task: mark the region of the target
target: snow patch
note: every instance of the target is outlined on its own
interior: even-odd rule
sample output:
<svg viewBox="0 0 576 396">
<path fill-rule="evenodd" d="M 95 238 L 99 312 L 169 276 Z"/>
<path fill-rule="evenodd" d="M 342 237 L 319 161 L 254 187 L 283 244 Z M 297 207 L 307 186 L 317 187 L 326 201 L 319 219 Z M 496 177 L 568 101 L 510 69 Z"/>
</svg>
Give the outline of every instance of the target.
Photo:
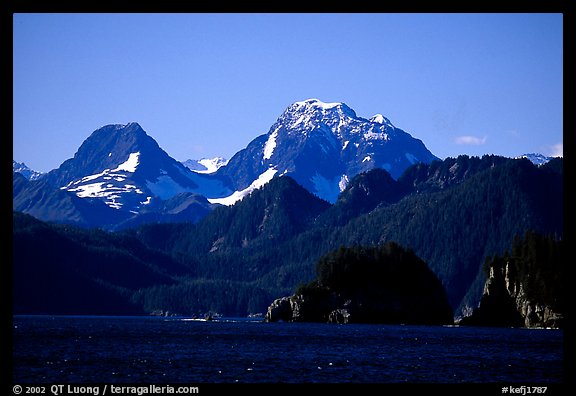
<svg viewBox="0 0 576 396">
<path fill-rule="evenodd" d="M 366 156 L 362 161 L 362 163 L 366 162 L 367 161 L 371 161 L 372 159 L 370 155 Z"/>
<path fill-rule="evenodd" d="M 68 189 L 73 186 L 76 185 L 80 185 L 89 181 L 91 181 L 101 177 L 105 180 L 110 180 L 113 178 L 110 176 L 103 176 L 109 174 L 110 170 L 106 169 L 101 173 L 86 176 L 78 180 L 70 182 L 67 186 L 63 187 L 60 188 L 63 189 Z M 111 176 L 115 176 L 117 175 L 113 175 Z M 69 190 L 72 191 L 72 189 Z"/>
<path fill-rule="evenodd" d="M 127 185 L 118 187 L 108 183 L 102 182 L 84 184 L 73 188 L 69 188 L 68 191 L 75 193 L 80 198 L 105 198 L 104 203 L 110 207 L 115 209 L 119 209 L 124 205 L 116 200 L 122 197 L 122 193 L 129 193 L 133 192 L 139 194 L 144 194 L 140 189 L 133 185 Z"/>
<path fill-rule="evenodd" d="M 204 174 L 209 174 L 214 173 L 220 168 L 228 164 L 229 161 L 221 157 L 215 157 L 210 159 L 204 158 L 197 160 L 187 160 L 182 163 L 185 167 L 194 172 Z M 203 168 L 197 169 L 202 166 Z M 166 173 L 163 169 L 162 172 Z M 180 172 L 182 170 L 179 168 Z"/>
<path fill-rule="evenodd" d="M 270 181 L 274 176 L 277 172 L 277 170 L 273 168 L 270 168 L 264 172 L 245 189 L 240 191 L 236 191 L 231 195 L 227 197 L 221 198 L 208 199 L 209 203 L 219 204 L 227 206 L 230 206 L 241 200 L 255 190 L 260 188 Z"/>
<path fill-rule="evenodd" d="M 348 139 L 347 141 L 345 141 L 343 146 L 342 149 L 343 150 L 345 150 L 347 147 L 349 143 Z"/>
<path fill-rule="evenodd" d="M 128 160 L 121 164 L 116 168 L 111 171 L 113 172 L 124 171 L 133 173 L 134 172 L 135 172 L 137 167 L 139 163 L 139 158 L 140 152 L 130 153 Z"/>
<path fill-rule="evenodd" d="M 103 193 L 104 188 L 102 187 L 104 183 L 100 182 L 96 183 L 87 184 L 68 190 L 72 192 L 75 192 L 77 196 L 81 198 L 92 197 L 101 197 Z"/>
<path fill-rule="evenodd" d="M 384 119 L 385 119 L 383 115 L 381 114 L 376 114 L 370 118 L 370 121 L 376 123 L 380 124 L 384 124 Z"/>
<path fill-rule="evenodd" d="M 206 167 L 206 170 L 198 171 L 196 172 L 200 173 L 203 173 L 208 174 L 216 172 L 220 167 L 225 166 L 228 162 L 229 161 L 222 159 L 224 158 L 217 157 L 216 158 L 210 159 L 202 159 L 198 161 L 200 164 Z"/>
<path fill-rule="evenodd" d="M 390 128 L 395 129 L 395 128 L 390 121 L 390 120 L 385 117 L 381 114 L 376 114 L 370 118 L 369 121 L 374 123 L 384 125 Z"/>
<path fill-rule="evenodd" d="M 270 159 L 275 149 L 277 144 L 276 140 L 278 135 L 278 130 L 277 128 L 274 132 L 269 135 L 268 139 L 265 144 L 263 151 L 263 159 L 265 160 Z"/>
<path fill-rule="evenodd" d="M 363 137 L 367 140 L 382 140 L 386 141 L 390 139 L 387 133 L 369 131 L 365 133 L 364 133 Z"/>
<path fill-rule="evenodd" d="M 340 192 L 344 191 L 347 186 L 349 182 L 349 179 L 347 175 L 343 174 L 339 182 L 339 188 Z"/>
</svg>

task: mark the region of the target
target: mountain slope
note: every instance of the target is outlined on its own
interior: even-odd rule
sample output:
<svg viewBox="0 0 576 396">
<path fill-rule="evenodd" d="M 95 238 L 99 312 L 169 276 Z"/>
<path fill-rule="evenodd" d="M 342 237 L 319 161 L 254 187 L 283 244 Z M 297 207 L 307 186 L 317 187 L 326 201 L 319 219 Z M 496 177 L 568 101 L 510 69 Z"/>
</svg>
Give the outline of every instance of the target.
<svg viewBox="0 0 576 396">
<path fill-rule="evenodd" d="M 247 282 L 257 281 L 265 274 L 275 271 L 288 258 L 282 256 L 280 247 L 285 245 L 312 226 L 318 217 L 330 207 L 328 203 L 314 196 L 289 177 L 278 177 L 233 206 L 217 208 L 197 224 L 150 224 L 126 232 L 137 237 L 149 247 L 167 252 L 178 257 L 184 257 L 195 262 L 194 272 L 199 278 L 208 279 Z M 262 284 L 256 286 L 275 293 L 276 285 Z M 300 274 L 289 274 L 298 278 Z"/>
<path fill-rule="evenodd" d="M 49 225 L 19 213 L 14 213 L 14 267 L 17 271 L 16 308 L 22 313 L 113 313 L 168 311 L 186 314 L 213 311 L 234 315 L 262 311 L 270 301 L 273 291 L 256 285 L 250 281 L 260 271 L 243 258 L 262 252 L 303 231 L 329 204 L 312 195 L 288 177 L 274 179 L 264 190 L 256 190 L 236 206 L 218 208 L 209 215 L 219 221 L 196 224 L 148 224 L 138 229 L 119 233 L 109 233 L 97 230 L 83 230 L 70 227 Z M 192 194 L 181 194 L 165 202 L 164 212 L 178 211 L 190 201 L 206 199 Z M 182 254 L 191 241 L 206 246 L 206 253 L 201 255 Z M 164 248 L 165 254 L 158 253 L 155 244 Z M 150 246 L 146 249 L 134 236 Z M 50 294 L 53 298 L 43 299 L 42 294 Z M 267 266 L 275 267 L 272 257 Z M 226 257 L 226 264 L 220 263 L 222 257 Z M 178 243 L 163 242 L 163 238 Z M 34 244 L 35 250 L 25 249 Z M 142 234 L 152 236 L 148 241 Z M 49 280 L 42 286 L 41 279 Z M 69 282 L 79 287 L 68 287 Z M 235 296 L 233 301 L 227 301 L 231 296 Z M 87 293 L 93 293 L 95 297 L 91 298 Z"/>
<path fill-rule="evenodd" d="M 289 177 L 278 177 L 260 189 L 255 190 L 240 202 L 230 207 L 219 207 L 193 227 L 182 226 L 185 230 L 171 248 L 183 254 L 207 254 L 212 257 L 219 256 L 225 256 L 236 248 L 242 251 L 232 257 L 237 260 L 242 260 L 242 256 L 248 251 L 258 252 L 262 247 L 269 247 L 281 243 L 306 230 L 315 220 L 319 215 L 330 207 L 328 203 L 314 196 Z M 191 234 L 195 236 L 191 239 L 187 237 Z"/>
<path fill-rule="evenodd" d="M 357 116 L 355 112 L 344 103 L 324 103 L 314 98 L 290 105 L 272 126 L 267 134 L 257 137 L 245 148 L 232 157 L 228 164 L 218 170 L 216 174 L 228 178 L 236 191 L 242 191 L 267 172 L 275 171 L 275 176 L 288 174 L 309 191 L 330 202 L 335 202 L 339 194 L 345 187 L 349 179 L 359 173 L 375 168 L 384 168 L 395 178 L 399 177 L 406 168 L 413 164 L 421 162 L 427 163 L 438 159 L 429 152 L 421 141 L 412 137 L 401 129 L 395 127 L 383 116 L 377 115 L 368 120 Z"/>
<path fill-rule="evenodd" d="M 184 268 L 165 255 L 149 250 L 134 238 L 120 237 L 101 231 L 88 231 L 71 227 L 52 226 L 39 221 L 28 215 L 13 212 L 13 279 L 14 313 L 37 314 L 129 314 L 142 313 L 142 309 L 130 301 L 131 293 L 142 288 L 160 284 L 174 284 L 171 274 L 185 274 Z"/>
<path fill-rule="evenodd" d="M 367 172 L 361 173 L 353 178 L 339 196 L 333 207 L 322 216 L 320 218 L 318 222 L 327 226 L 344 225 L 352 219 L 366 213 L 370 212 L 378 207 L 388 206 L 397 202 L 406 195 L 412 192 L 411 188 L 399 181 L 394 180 L 385 169 L 375 168 Z"/>
<path fill-rule="evenodd" d="M 153 199 L 150 205 L 144 208 L 136 215 L 131 217 L 125 221 L 116 224 L 112 229 L 119 230 L 136 227 L 143 224 L 154 223 L 177 223 L 190 222 L 195 223 L 199 221 L 211 212 L 216 205 L 210 203 L 204 196 L 197 194 L 184 192 L 176 195 L 166 200 Z"/>
<path fill-rule="evenodd" d="M 44 221 L 51 222 L 72 224 L 85 227 L 108 227 L 126 220 L 131 214 L 111 208 L 99 200 L 90 198 L 86 199 L 80 198 L 73 194 L 54 187 L 44 178 L 32 181 L 28 181 L 24 176 L 17 172 L 13 172 L 13 210 L 26 213 Z"/>
</svg>

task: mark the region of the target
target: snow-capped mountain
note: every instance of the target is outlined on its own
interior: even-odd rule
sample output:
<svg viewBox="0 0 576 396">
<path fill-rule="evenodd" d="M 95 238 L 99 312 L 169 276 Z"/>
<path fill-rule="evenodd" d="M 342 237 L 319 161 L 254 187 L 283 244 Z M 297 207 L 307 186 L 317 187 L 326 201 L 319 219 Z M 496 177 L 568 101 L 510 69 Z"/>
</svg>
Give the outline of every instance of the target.
<svg viewBox="0 0 576 396">
<path fill-rule="evenodd" d="M 257 137 L 228 161 L 221 158 L 186 161 L 185 165 L 172 158 L 136 123 L 121 125 L 107 125 L 95 131 L 82 143 L 74 157 L 63 162 L 61 166 L 28 185 L 18 178 L 14 179 L 19 188 L 14 191 L 14 208 L 55 222 L 67 222 L 72 213 L 76 213 L 76 224 L 116 228 L 148 221 L 196 221 L 218 204 L 231 205 L 275 178 L 287 174 L 309 191 L 330 202 L 334 202 L 353 176 L 374 168 L 384 168 L 396 179 L 410 165 L 420 162 L 429 163 L 437 158 L 428 151 L 422 142 L 396 127 L 383 115 L 376 115 L 369 119 L 358 117 L 355 112 L 343 103 L 324 103 L 315 98 L 290 105 L 272 126 L 267 134 Z M 86 215 L 95 206 L 102 215 L 95 220 Z M 43 199 L 47 194 L 56 198 L 49 202 Z M 57 203 L 63 200 L 70 204 L 65 207 Z M 191 171 L 187 166 L 199 168 Z"/>
<path fill-rule="evenodd" d="M 358 117 L 354 111 L 344 103 L 325 103 L 317 99 L 309 99 L 290 105 L 272 126 L 267 134 L 257 137 L 245 148 L 232 157 L 226 166 L 222 167 L 214 174 L 228 179 L 235 192 L 224 199 L 213 199 L 209 201 L 227 204 L 232 204 L 259 186 L 263 185 L 273 177 L 289 175 L 311 192 L 330 202 L 334 202 L 352 177 L 362 172 L 375 168 L 382 168 L 388 171 L 394 178 L 398 178 L 407 167 L 418 162 L 429 163 L 437 158 L 426 148 L 422 142 L 395 126 L 384 116 L 377 114 L 369 119 Z"/>
<path fill-rule="evenodd" d="M 537 165 L 541 165 L 545 164 L 554 158 L 555 157 L 548 157 L 542 154 L 538 153 L 527 153 L 515 158 L 526 158 L 530 160 L 533 164 Z"/>
<path fill-rule="evenodd" d="M 216 172 L 220 167 L 224 166 L 228 163 L 227 159 L 220 157 L 210 158 L 212 159 L 203 158 L 199 160 L 191 159 L 182 162 L 183 165 L 194 172 L 208 174 Z"/>
<path fill-rule="evenodd" d="M 43 173 L 35 171 L 31 169 L 24 163 L 19 163 L 13 160 L 13 172 L 16 172 L 21 174 L 27 179 L 32 181 L 37 180 L 41 175 L 42 177 Z"/>
<path fill-rule="evenodd" d="M 171 157 L 135 122 L 124 125 L 109 125 L 96 130 L 83 143 L 73 158 L 66 161 L 57 169 L 47 173 L 47 180 L 61 189 L 72 193 L 81 198 L 94 198 L 102 201 L 111 208 L 138 213 L 155 199 L 165 200 L 183 192 L 197 192 L 217 196 L 221 196 L 231 192 L 217 178 L 205 179 L 204 175 L 193 172 Z"/>
</svg>

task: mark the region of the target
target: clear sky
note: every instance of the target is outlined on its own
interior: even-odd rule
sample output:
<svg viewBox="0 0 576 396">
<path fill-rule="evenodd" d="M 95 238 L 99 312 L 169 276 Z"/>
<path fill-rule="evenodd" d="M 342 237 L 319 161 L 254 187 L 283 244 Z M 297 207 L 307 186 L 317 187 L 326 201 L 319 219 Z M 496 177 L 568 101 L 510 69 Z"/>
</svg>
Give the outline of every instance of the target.
<svg viewBox="0 0 576 396">
<path fill-rule="evenodd" d="M 260 134 L 266 133 L 286 107 L 294 102 L 314 97 L 326 102 L 344 102 L 364 118 L 381 112 L 396 126 L 422 140 L 432 153 L 441 158 L 492 153 L 511 157 L 536 151 L 548 155 L 563 154 L 563 14 L 14 14 L 13 86 L 13 159 L 41 172 L 49 171 L 73 156 L 80 145 L 93 131 L 104 125 L 137 122 L 176 160 L 221 156 L 229 158 Z"/>
</svg>

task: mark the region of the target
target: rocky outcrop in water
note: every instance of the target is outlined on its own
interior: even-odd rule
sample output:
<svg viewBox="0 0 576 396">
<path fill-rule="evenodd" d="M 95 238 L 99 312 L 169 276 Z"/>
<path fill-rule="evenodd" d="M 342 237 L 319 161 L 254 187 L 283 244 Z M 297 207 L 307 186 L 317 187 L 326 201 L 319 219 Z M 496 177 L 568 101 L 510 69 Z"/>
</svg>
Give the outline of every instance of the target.
<svg viewBox="0 0 576 396">
<path fill-rule="evenodd" d="M 316 280 L 299 288 L 294 295 L 277 299 L 269 307 L 265 317 L 266 321 L 350 323 L 424 324 L 428 325 L 453 324 L 453 316 L 443 286 L 426 264 L 411 252 L 394 243 L 389 243 L 375 248 L 342 248 L 325 256 L 318 264 L 318 276 Z"/>
<path fill-rule="evenodd" d="M 338 293 L 327 293 L 323 295 L 318 294 L 313 296 L 300 294 L 279 298 L 271 304 L 265 316 L 265 321 L 270 322 L 282 321 L 287 322 L 319 322 L 343 324 L 354 323 L 375 323 L 437 325 L 453 323 L 452 313 L 449 306 L 441 301 L 431 299 L 426 302 L 416 296 L 412 298 L 392 297 L 388 300 L 375 300 L 371 297 L 360 294 L 351 299 Z"/>
</svg>

